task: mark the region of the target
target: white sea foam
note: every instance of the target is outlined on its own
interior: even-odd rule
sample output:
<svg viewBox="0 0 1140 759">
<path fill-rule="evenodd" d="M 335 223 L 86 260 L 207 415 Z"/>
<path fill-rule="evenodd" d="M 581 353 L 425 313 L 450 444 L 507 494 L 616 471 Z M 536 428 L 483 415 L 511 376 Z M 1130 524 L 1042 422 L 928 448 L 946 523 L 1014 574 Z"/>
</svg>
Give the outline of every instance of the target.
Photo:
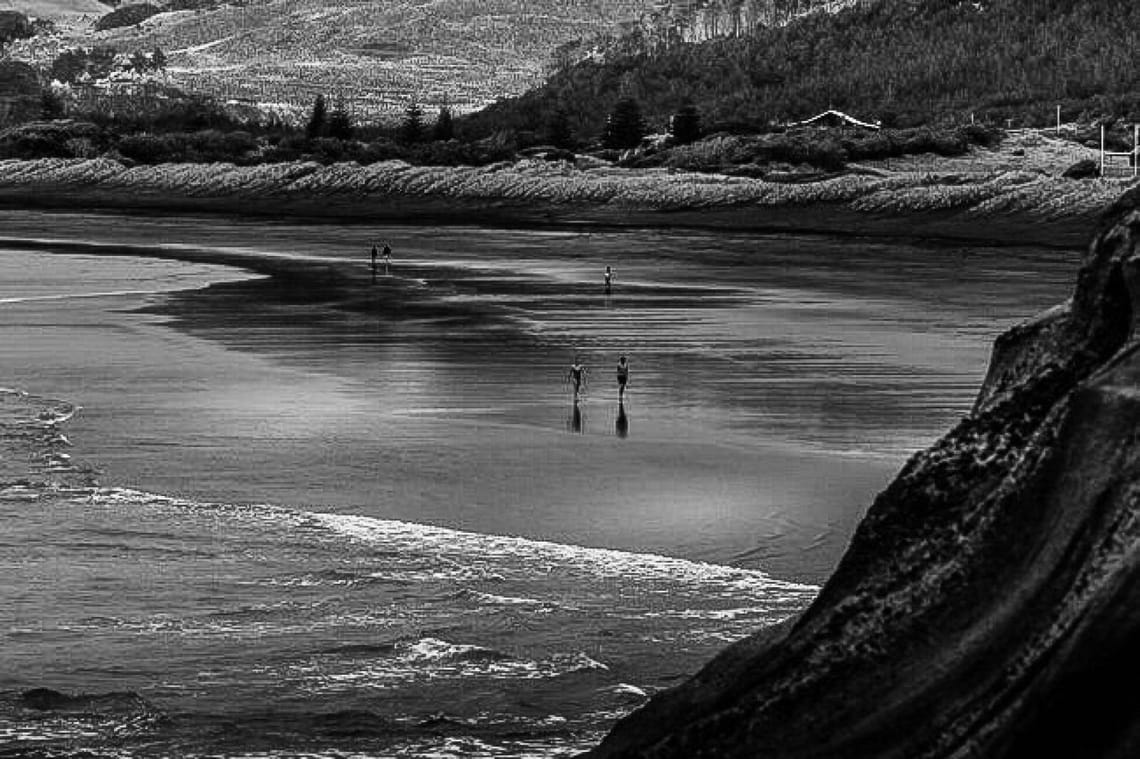
<svg viewBox="0 0 1140 759">
<path fill-rule="evenodd" d="M 207 286 L 202 284 L 201 288 L 189 288 L 185 286 L 170 288 L 133 289 L 95 292 L 53 294 L 49 295 L 27 296 L 0 298 L 0 305 L 10 305 L 37 302 L 48 302 L 103 298 L 141 296 L 163 294 L 176 291 L 184 291 L 190 289 L 200 289 Z"/>
<path fill-rule="evenodd" d="M 616 695 L 625 696 L 631 696 L 639 698 L 648 698 L 646 691 L 639 687 L 628 683 L 623 682 L 611 687 L 610 692 Z"/>
<path fill-rule="evenodd" d="M 487 593 L 468 589 L 463 591 L 460 595 L 463 598 L 487 605 L 510 606 L 545 606 L 550 605 L 548 602 L 532 598 L 507 596 Z"/>
<path fill-rule="evenodd" d="M 513 656 L 488 648 L 429 637 L 400 643 L 391 650 L 337 660 L 322 657 L 270 667 L 264 666 L 254 668 L 253 675 L 268 682 L 289 681 L 307 692 L 327 694 L 357 692 L 370 689 L 383 690 L 409 683 L 444 679 L 527 680 L 548 679 L 586 671 L 608 671 L 608 666 L 581 652 L 555 654 L 537 659 Z"/>
<path fill-rule="evenodd" d="M 642 590 L 648 595 L 670 596 L 683 586 L 733 597 L 742 594 L 771 604 L 773 610 L 790 601 L 801 605 L 818 591 L 816 586 L 775 579 L 759 571 L 659 555 L 571 545 L 519 537 L 477 533 L 408 522 L 353 515 L 311 512 L 267 505 L 200 503 L 118 488 L 96 490 L 92 497 L 98 503 L 207 511 L 214 516 L 225 515 L 244 523 L 291 530 L 294 534 L 309 532 L 315 539 L 348 538 L 402 559 L 398 564 L 370 574 L 373 579 L 415 581 L 434 580 L 500 582 L 515 574 L 534 578 L 555 572 L 591 578 L 596 581 L 650 580 L 658 583 Z M 487 596 L 487 602 L 510 603 L 512 596 Z M 514 602 L 543 601 L 535 598 L 517 597 Z M 724 617 L 748 613 L 724 612 Z"/>
<path fill-rule="evenodd" d="M 587 571 L 596 577 L 629 578 L 650 576 L 669 578 L 678 583 L 717 583 L 733 589 L 761 588 L 773 592 L 785 592 L 797 595 L 816 592 L 815 586 L 774 579 L 761 572 L 658 555 L 570 545 L 518 537 L 481 534 L 406 522 L 351 515 L 312 513 L 309 517 L 333 531 L 373 545 L 394 547 L 411 544 L 434 551 L 440 556 L 480 556 L 511 560 L 509 564 L 524 566 L 536 573 L 547 571 L 555 564 Z"/>
<path fill-rule="evenodd" d="M 495 651 L 478 646 L 461 644 L 455 644 L 442 640 L 428 637 L 417 641 L 405 647 L 411 659 L 427 661 L 444 661 L 468 658 L 479 658 L 486 657 L 494 659 L 502 659 L 508 657 Z"/>
</svg>

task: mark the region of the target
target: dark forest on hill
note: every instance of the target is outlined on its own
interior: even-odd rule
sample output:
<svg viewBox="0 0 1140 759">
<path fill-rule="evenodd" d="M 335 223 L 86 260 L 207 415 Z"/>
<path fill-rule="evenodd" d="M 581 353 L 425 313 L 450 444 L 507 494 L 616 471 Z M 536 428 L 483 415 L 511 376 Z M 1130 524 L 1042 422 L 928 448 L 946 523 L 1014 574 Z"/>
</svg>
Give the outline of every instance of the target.
<svg viewBox="0 0 1140 759">
<path fill-rule="evenodd" d="M 1134 61 L 1140 46 L 1140 4 L 1120 0 L 883 0 L 833 14 L 815 14 L 778 28 L 759 28 L 749 36 L 664 46 L 634 35 L 599 60 L 587 60 L 558 70 L 543 87 L 471 115 L 463 126 L 477 135 L 504 129 L 542 131 L 553 109 L 565 108 L 576 134 L 586 139 L 600 131 L 619 97 L 637 99 L 651 128 L 663 131 L 670 116 L 688 99 L 697 105 L 708 127 L 746 132 L 809 116 L 831 107 L 889 126 L 964 123 L 973 118 L 1003 126 L 1043 126 L 1053 122 L 1059 104 L 1065 120 L 1140 119 L 1140 69 Z"/>
</svg>

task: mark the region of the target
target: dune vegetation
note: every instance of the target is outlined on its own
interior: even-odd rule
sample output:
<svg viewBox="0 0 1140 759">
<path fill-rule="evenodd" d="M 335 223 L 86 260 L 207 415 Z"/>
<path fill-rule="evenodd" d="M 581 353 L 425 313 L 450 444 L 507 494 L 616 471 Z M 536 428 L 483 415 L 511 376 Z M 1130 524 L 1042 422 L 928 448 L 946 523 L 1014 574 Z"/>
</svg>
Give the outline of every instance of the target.
<svg viewBox="0 0 1140 759">
<path fill-rule="evenodd" d="M 397 159 L 364 165 L 349 161 L 327 164 L 311 161 L 241 166 L 226 162 L 133 165 L 108 157 L 0 161 L 0 191 L 24 190 L 41 195 L 57 192 L 113 192 L 161 199 L 174 206 L 182 199 L 201 198 L 290 201 L 329 198 L 347 201 L 364 210 L 396 200 L 432 199 L 535 206 L 594 207 L 664 211 L 718 208 L 775 208 L 828 203 L 866 214 L 898 214 L 951 211 L 967 216 L 987 217 L 996 214 L 1029 214 L 1040 219 L 1093 216 L 1119 194 L 1122 185 L 1112 178 L 1080 181 L 1029 171 L 973 174 L 914 172 L 847 173 L 806 182 L 788 182 L 659 168 L 629 169 L 605 165 L 529 159 L 478 166 L 416 166 Z"/>
</svg>

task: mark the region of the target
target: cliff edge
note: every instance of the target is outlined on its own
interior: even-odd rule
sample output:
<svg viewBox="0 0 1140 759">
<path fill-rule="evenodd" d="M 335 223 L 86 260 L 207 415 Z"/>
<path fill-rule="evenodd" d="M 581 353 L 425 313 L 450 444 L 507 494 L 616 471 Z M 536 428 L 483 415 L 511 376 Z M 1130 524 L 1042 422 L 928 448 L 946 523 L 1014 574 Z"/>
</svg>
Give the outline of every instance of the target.
<svg viewBox="0 0 1140 759">
<path fill-rule="evenodd" d="M 1071 300 L 998 338 L 986 380 L 971 414 L 936 444 L 913 457 L 873 504 L 838 568 L 811 607 L 799 619 L 735 644 L 685 684 L 660 694 L 621 721 L 588 758 L 789 758 L 1140 757 L 1140 363 L 1134 317 L 1140 310 L 1140 191 L 1125 194 L 1104 216 L 1084 259 Z"/>
</svg>

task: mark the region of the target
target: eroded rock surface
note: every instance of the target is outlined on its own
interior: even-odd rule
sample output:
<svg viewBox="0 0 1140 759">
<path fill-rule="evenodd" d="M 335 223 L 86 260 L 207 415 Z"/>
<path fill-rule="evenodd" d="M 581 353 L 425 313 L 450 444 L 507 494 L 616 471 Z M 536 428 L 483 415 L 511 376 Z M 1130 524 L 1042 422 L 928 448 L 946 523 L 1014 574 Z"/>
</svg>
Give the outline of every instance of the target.
<svg viewBox="0 0 1140 759">
<path fill-rule="evenodd" d="M 688 682 L 656 697 L 622 722 L 588 756 L 594 759 L 736 757 L 765 758 L 1140 757 L 1140 365 L 1135 322 L 1140 306 L 1140 194 L 1130 191 L 1106 214 L 1086 255 L 1071 301 L 1000 337 L 973 413 L 931 448 L 914 456 L 873 504 L 835 573 L 813 605 L 797 620 L 734 645 Z"/>
</svg>

